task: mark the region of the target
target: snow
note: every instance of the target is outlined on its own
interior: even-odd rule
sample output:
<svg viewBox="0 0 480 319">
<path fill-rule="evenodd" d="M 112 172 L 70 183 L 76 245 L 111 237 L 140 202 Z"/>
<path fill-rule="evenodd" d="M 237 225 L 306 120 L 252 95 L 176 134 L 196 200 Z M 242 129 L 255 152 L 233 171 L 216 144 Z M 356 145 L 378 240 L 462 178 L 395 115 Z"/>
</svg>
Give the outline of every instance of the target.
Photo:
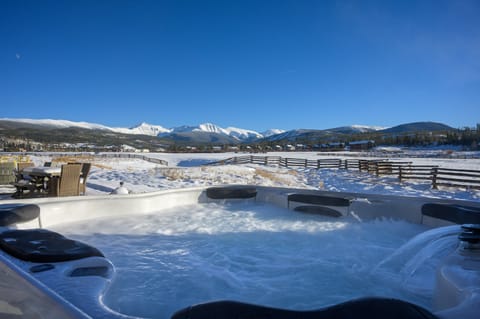
<svg viewBox="0 0 480 319">
<path fill-rule="evenodd" d="M 112 130 L 119 133 L 128 134 L 134 134 L 145 135 L 156 136 L 162 133 L 168 132 L 172 131 L 171 130 L 158 125 L 153 125 L 143 122 L 138 125 L 134 127 L 130 128 L 111 128 L 111 131 Z"/>
<path fill-rule="evenodd" d="M 239 140 L 244 140 L 254 138 L 262 138 L 263 136 L 259 133 L 255 131 L 238 128 L 233 127 L 223 128 L 217 125 L 210 123 L 204 123 L 197 126 L 184 126 L 176 127 L 172 129 L 168 133 L 193 132 L 204 132 L 220 134 L 236 138 Z M 167 133 L 162 135 L 168 135 Z"/>
<path fill-rule="evenodd" d="M 281 134 L 285 132 L 285 130 L 279 129 L 270 129 L 266 131 L 261 133 L 264 137 L 269 137 L 274 135 Z"/>
<path fill-rule="evenodd" d="M 376 130 L 374 131 L 383 130 L 388 128 L 390 127 L 379 126 L 375 126 L 361 125 L 355 124 L 351 126 L 351 127 L 360 131 L 360 132 L 365 131 Z"/>
<path fill-rule="evenodd" d="M 222 128 L 214 124 L 210 123 L 204 123 L 197 126 L 199 127 L 193 130 L 194 131 L 199 131 L 215 133 L 222 134 L 227 134 L 228 136 L 228 132 L 227 132 Z"/>
<path fill-rule="evenodd" d="M 242 140 L 257 138 L 261 138 L 264 136 L 263 135 L 255 131 L 249 130 L 233 127 L 229 127 L 224 130 L 227 131 L 227 132 L 229 136 Z"/>
<path fill-rule="evenodd" d="M 50 126 L 58 128 L 76 127 L 89 129 L 112 130 L 109 127 L 99 124 L 84 122 L 75 122 L 66 120 L 46 119 L 36 119 L 14 118 L 16 119 L 10 118 L 1 118 L 0 120 L 20 122 L 46 126 Z"/>
<path fill-rule="evenodd" d="M 470 200 L 480 201 L 480 191 L 455 188 L 442 188 L 438 190 L 431 189 L 430 181 L 408 181 L 400 183 L 395 176 L 378 176 L 355 170 L 334 169 L 292 168 L 249 164 L 235 165 L 203 166 L 209 163 L 235 156 L 243 156 L 251 154 L 233 153 L 149 153 L 144 156 L 163 159 L 168 162 L 168 166 L 161 165 L 138 159 L 108 158 L 91 157 L 87 160 L 93 164 L 87 182 L 87 196 L 109 194 L 123 182 L 125 187 L 132 193 L 141 193 L 169 189 L 226 184 L 243 184 L 350 192 L 384 194 Z M 433 158 L 432 155 L 444 152 L 435 150 L 427 151 L 423 150 L 422 154 L 429 157 L 417 158 L 419 150 L 415 150 L 408 153 L 403 152 L 401 158 L 389 158 L 389 160 L 410 161 L 417 165 L 437 165 L 441 167 L 480 170 L 480 153 L 455 152 L 451 154 L 452 158 Z M 351 158 L 352 153 L 340 153 L 333 155 L 324 155 L 314 152 L 271 152 L 260 156 L 279 156 L 291 158 L 319 159 L 324 158 Z M 52 160 L 52 155 L 29 156 L 37 166 Z M 0 188 L 0 193 L 5 193 L 5 189 Z"/>
</svg>

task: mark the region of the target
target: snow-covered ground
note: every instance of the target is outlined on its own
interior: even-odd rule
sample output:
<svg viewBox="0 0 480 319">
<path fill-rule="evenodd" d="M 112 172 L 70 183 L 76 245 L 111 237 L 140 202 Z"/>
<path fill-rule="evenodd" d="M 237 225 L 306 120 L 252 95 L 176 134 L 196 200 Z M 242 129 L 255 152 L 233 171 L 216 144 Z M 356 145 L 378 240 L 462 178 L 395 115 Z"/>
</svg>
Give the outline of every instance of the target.
<svg viewBox="0 0 480 319">
<path fill-rule="evenodd" d="M 400 183 L 395 176 L 380 177 L 355 170 L 333 169 L 292 168 L 247 164 L 239 165 L 203 166 L 201 165 L 234 156 L 241 156 L 250 154 L 232 153 L 151 153 L 144 155 L 168 161 L 168 166 L 160 165 L 138 159 L 106 158 L 93 157 L 89 160 L 93 165 L 87 181 L 87 196 L 93 196 L 103 194 L 108 194 L 118 187 L 120 182 L 132 193 L 141 193 L 167 189 L 224 184 L 243 184 L 314 189 L 337 191 L 431 197 L 438 198 L 450 198 L 480 201 L 480 190 L 472 190 L 443 188 L 438 190 L 432 190 L 429 181 L 405 182 Z M 480 170 L 480 157 L 478 153 L 449 152 L 441 155 L 447 155 L 451 158 L 432 157 L 446 151 L 422 151 L 412 150 L 410 154 L 403 152 L 398 160 L 409 160 L 414 164 L 433 165 L 449 168 L 462 168 Z M 264 156 L 276 156 L 313 159 L 328 158 L 352 158 L 352 153 L 337 153 L 333 156 L 320 154 L 315 152 L 296 152 L 280 153 L 276 152 L 269 154 L 260 154 Z M 52 159 L 51 155 L 29 156 L 37 166 Z M 1 188 L 0 193 L 7 192 L 6 188 Z M 420 154 L 428 157 L 418 158 Z M 394 159 L 390 152 L 389 159 Z"/>
</svg>

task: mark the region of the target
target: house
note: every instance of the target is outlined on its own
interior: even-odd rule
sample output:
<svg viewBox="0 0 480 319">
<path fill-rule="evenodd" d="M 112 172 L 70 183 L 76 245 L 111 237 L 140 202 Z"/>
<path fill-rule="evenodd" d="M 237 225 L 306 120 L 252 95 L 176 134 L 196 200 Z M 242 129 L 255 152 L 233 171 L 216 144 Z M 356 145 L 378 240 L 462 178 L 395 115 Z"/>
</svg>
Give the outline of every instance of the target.
<svg viewBox="0 0 480 319">
<path fill-rule="evenodd" d="M 327 144 L 329 145 L 327 146 L 329 151 L 343 151 L 345 148 L 345 143 L 339 142 L 332 142 Z"/>
<path fill-rule="evenodd" d="M 362 141 L 357 141 L 349 142 L 350 151 L 360 151 L 369 150 L 375 146 L 375 142 L 372 140 L 360 140 Z"/>
</svg>

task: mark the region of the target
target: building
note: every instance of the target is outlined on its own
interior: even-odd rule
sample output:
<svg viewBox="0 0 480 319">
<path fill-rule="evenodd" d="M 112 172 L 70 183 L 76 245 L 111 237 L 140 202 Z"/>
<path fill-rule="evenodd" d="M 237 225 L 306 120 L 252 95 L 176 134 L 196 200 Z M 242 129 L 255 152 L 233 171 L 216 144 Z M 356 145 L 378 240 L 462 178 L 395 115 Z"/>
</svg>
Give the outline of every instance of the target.
<svg viewBox="0 0 480 319">
<path fill-rule="evenodd" d="M 369 150 L 375 146 L 375 142 L 372 140 L 363 140 L 361 141 L 357 141 L 349 142 L 350 151 L 360 151 Z"/>
</svg>

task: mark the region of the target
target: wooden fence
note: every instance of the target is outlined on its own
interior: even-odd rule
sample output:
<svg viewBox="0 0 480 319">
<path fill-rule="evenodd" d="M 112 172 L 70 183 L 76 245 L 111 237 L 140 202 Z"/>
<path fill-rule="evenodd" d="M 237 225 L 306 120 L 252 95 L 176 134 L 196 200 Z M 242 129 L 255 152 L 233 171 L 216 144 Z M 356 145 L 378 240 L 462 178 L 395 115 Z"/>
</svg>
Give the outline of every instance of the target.
<svg viewBox="0 0 480 319">
<path fill-rule="evenodd" d="M 300 167 L 320 169 L 328 168 L 333 169 L 342 169 L 363 171 L 380 176 L 387 175 L 397 176 L 400 182 L 408 180 L 416 180 L 431 181 L 432 188 L 436 189 L 440 186 L 453 187 L 459 187 L 469 189 L 480 189 L 480 170 L 475 170 L 455 169 L 443 168 L 433 165 L 414 165 L 409 161 L 391 161 L 387 159 L 377 159 L 373 160 L 359 159 L 347 159 L 343 160 L 334 158 L 313 160 L 297 158 L 285 158 L 277 156 L 255 156 L 251 155 L 228 158 L 208 165 L 239 164 L 245 164 L 250 163 L 264 165 L 276 165 L 284 167 Z"/>
<path fill-rule="evenodd" d="M 255 156 L 244 156 L 228 158 L 224 160 L 219 161 L 208 164 L 209 165 L 239 164 L 248 164 L 246 163 L 265 165 L 278 165 L 284 167 L 300 167 L 321 169 L 324 168 L 340 168 L 343 164 L 341 159 L 324 159 L 312 160 L 296 158 L 285 158 L 277 156 Z"/>
<path fill-rule="evenodd" d="M 36 152 L 28 152 L 21 155 L 15 153 L 11 153 L 7 156 L 22 156 L 24 157 L 28 155 L 48 156 L 55 157 L 87 157 L 110 158 L 129 158 L 138 159 L 154 163 L 156 164 L 168 166 L 168 162 L 164 160 L 143 155 L 138 154 L 124 153 L 100 153 L 98 154 L 90 152 L 70 152 L 66 153 L 54 152 L 55 153 L 43 152 L 40 153 Z"/>
<path fill-rule="evenodd" d="M 400 181 L 409 180 L 428 180 L 432 181 L 433 179 L 433 170 L 439 166 L 425 165 L 409 165 L 411 166 L 402 167 L 400 168 L 398 177 Z"/>
<path fill-rule="evenodd" d="M 164 160 L 143 155 L 136 154 L 122 153 L 104 153 L 100 154 L 96 154 L 92 156 L 103 158 L 129 158 L 138 159 L 146 161 L 157 164 L 162 165 L 168 166 L 168 162 Z"/>
<path fill-rule="evenodd" d="M 433 169 L 432 180 L 432 186 L 435 190 L 439 186 L 456 187 L 464 187 L 468 189 L 480 189 L 480 171 L 460 169 L 450 169 L 437 167 Z"/>
</svg>

